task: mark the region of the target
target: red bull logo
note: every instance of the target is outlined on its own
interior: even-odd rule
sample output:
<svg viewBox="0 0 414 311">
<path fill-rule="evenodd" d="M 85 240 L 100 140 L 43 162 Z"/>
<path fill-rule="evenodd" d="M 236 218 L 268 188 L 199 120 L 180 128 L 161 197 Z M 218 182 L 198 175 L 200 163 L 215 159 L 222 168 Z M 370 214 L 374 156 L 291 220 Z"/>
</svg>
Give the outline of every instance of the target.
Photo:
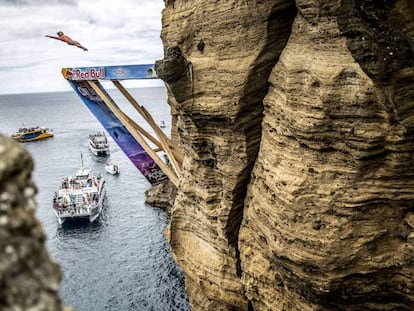
<svg viewBox="0 0 414 311">
<path fill-rule="evenodd" d="M 71 71 L 72 75 L 71 80 L 84 80 L 97 79 L 101 79 L 105 78 L 105 71 L 104 67 L 92 68 L 88 67 L 90 68 L 73 68 Z"/>
</svg>

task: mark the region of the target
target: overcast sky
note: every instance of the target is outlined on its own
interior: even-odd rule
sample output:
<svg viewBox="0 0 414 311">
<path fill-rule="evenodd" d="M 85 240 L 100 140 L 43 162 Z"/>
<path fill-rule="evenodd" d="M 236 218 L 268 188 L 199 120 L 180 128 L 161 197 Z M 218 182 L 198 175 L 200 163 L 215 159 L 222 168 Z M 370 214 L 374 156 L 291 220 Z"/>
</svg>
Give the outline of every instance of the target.
<svg viewBox="0 0 414 311">
<path fill-rule="evenodd" d="M 140 64 L 153 63 L 164 56 L 160 37 L 161 27 L 161 14 L 164 7 L 164 0 L 23 0 L 0 0 L 0 94 L 71 90 L 70 86 L 63 78 L 60 72 L 62 67 L 75 67 L 107 65 Z M 45 38 L 45 34 L 56 35 L 57 30 L 63 32 L 89 49 L 87 52 L 57 40 Z M 146 81 L 140 80 L 138 85 L 164 85 L 160 80 L 152 81 Z"/>
</svg>

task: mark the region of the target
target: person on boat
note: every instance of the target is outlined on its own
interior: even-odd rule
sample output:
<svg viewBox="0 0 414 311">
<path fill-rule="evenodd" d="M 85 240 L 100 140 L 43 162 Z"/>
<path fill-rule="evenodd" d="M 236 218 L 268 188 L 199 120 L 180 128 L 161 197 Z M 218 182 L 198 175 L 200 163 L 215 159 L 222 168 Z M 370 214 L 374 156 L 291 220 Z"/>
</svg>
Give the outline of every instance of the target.
<svg viewBox="0 0 414 311">
<path fill-rule="evenodd" d="M 69 45 L 73 45 L 84 50 L 84 51 L 88 51 L 88 49 L 80 44 L 79 42 L 75 41 L 61 31 L 57 32 L 58 37 L 49 35 L 44 36 L 46 37 L 59 40 L 65 42 Z"/>
</svg>

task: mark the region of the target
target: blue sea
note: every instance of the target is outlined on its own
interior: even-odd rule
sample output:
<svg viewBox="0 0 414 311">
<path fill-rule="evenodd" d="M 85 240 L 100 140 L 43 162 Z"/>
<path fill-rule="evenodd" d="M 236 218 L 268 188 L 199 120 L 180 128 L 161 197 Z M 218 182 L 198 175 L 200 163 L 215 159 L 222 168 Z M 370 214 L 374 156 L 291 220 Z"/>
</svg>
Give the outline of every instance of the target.
<svg viewBox="0 0 414 311">
<path fill-rule="evenodd" d="M 47 235 L 47 248 L 51 256 L 60 266 L 63 272 L 60 294 L 65 305 L 71 306 L 77 311 L 103 311 L 190 310 L 184 287 L 184 275 L 173 260 L 163 233 L 168 221 L 166 213 L 160 209 L 148 206 L 144 202 L 144 191 L 151 186 L 110 137 L 110 157 L 101 159 L 97 158 L 88 150 L 88 134 L 104 129 L 73 91 L 72 92 L 44 93 L 0 95 L 0 134 L 9 135 L 20 127 L 41 126 L 53 128 L 54 137 L 40 141 L 22 144 L 34 158 L 33 179 L 38 188 L 37 201 L 38 208 L 36 213 Z M 81 165 L 81 154 L 85 166 L 103 174 L 106 180 L 107 194 L 106 207 L 97 222 L 92 224 L 87 223 L 59 226 L 52 210 L 52 198 L 62 178 L 73 174 Z M 129 90 L 139 103 L 150 111 L 156 122 L 166 121 L 165 131 L 169 135 L 170 125 L 170 114 L 165 87 L 154 87 L 152 88 L 137 88 Z M 115 101 L 127 114 L 149 131 L 132 107 L 114 90 L 108 90 Z M 119 165 L 122 173 L 118 176 L 113 176 L 105 173 L 104 168 L 106 161 Z"/>
</svg>

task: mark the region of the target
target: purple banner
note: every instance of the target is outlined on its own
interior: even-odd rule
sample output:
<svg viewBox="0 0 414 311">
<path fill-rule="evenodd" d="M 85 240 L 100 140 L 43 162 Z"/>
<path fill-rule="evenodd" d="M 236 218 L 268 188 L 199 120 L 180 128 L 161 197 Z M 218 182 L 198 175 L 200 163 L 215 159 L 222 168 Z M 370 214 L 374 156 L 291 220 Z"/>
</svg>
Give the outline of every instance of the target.
<svg viewBox="0 0 414 311">
<path fill-rule="evenodd" d="M 100 96 L 92 89 L 86 81 L 72 81 L 68 81 L 77 94 L 92 113 L 98 120 L 131 161 L 153 186 L 164 181 L 168 178 L 167 176 L 131 134 L 128 130 L 104 102 Z M 115 103 L 99 82 L 96 79 L 95 82 L 102 91 L 111 101 L 116 107 Z"/>
</svg>

